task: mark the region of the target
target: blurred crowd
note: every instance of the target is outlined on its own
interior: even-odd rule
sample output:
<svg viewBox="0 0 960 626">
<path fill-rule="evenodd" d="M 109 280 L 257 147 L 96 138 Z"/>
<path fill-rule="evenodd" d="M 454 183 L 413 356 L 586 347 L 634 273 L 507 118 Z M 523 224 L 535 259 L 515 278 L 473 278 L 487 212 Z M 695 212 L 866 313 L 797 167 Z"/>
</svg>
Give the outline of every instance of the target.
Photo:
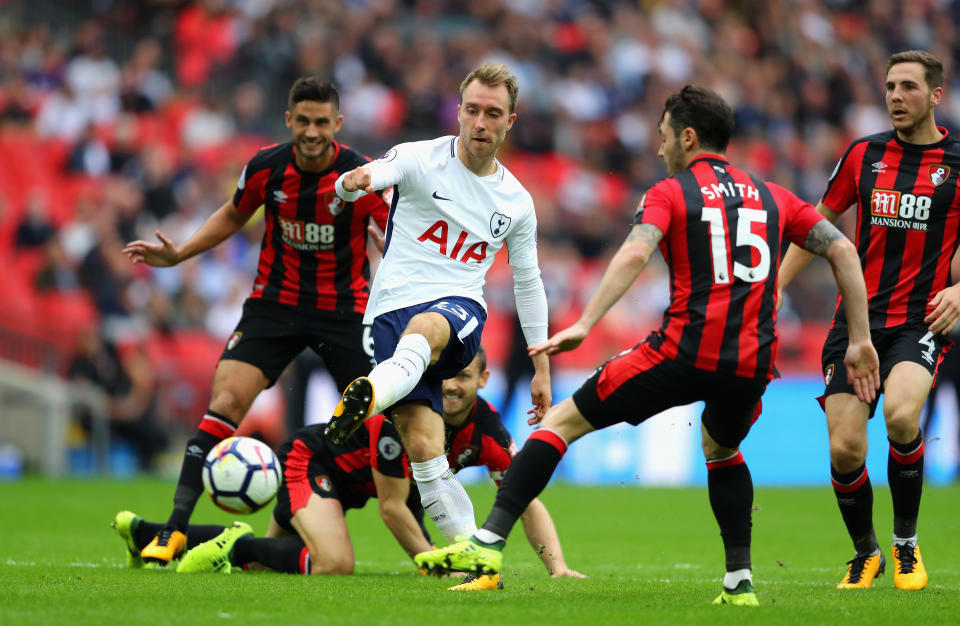
<svg viewBox="0 0 960 626">
<path fill-rule="evenodd" d="M 960 48 L 953 24 L 960 20 L 960 3 L 937 0 L 687 0 L 600 1 L 574 0 L 166 0 L 63 2 L 50 0 L 0 0 L 0 261 L 12 263 L 34 293 L 84 293 L 108 343 L 141 346 L 150 336 L 202 331 L 212 341 L 214 355 L 235 324 L 254 275 L 262 228 L 258 222 L 206 255 L 172 269 L 135 268 L 119 254 L 124 241 L 152 237 L 157 228 L 180 243 L 233 192 L 241 168 L 260 146 L 286 138 L 283 118 L 289 86 L 298 75 L 329 77 L 340 89 L 344 125 L 338 139 L 375 157 L 395 143 L 455 132 L 459 81 L 485 59 L 505 62 L 520 79 L 519 117 L 501 157 L 534 195 L 539 217 L 542 265 L 555 325 L 572 319 L 590 295 L 610 255 L 621 243 L 643 190 L 664 176 L 656 129 L 665 96 L 690 81 L 718 90 L 734 107 L 737 129 L 729 154 L 734 161 L 816 203 L 841 152 L 852 138 L 888 128 L 882 88 L 886 57 L 895 50 L 927 48 L 944 61 L 949 81 L 937 121 L 950 129 L 960 114 L 960 74 L 953 72 Z M 656 326 L 668 297 L 664 265 L 657 263 L 608 317 L 593 351 L 608 354 Z M 822 325 L 832 316 L 834 290 L 823 263 L 798 277 L 784 312 L 785 359 L 805 349 L 800 320 Z M 492 313 L 509 320 L 512 295 L 509 271 L 500 265 L 488 278 Z M 566 363 L 590 367 L 596 356 L 580 354 Z M 505 359 L 507 348 L 491 350 L 494 363 Z M 499 329 L 512 336 L 508 320 Z"/>
</svg>

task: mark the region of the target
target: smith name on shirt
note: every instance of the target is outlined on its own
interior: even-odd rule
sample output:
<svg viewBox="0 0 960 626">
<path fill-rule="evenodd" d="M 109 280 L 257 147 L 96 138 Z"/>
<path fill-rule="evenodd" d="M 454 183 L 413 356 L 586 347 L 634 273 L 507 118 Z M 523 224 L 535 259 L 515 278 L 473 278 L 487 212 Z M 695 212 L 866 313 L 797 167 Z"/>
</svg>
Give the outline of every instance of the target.
<svg viewBox="0 0 960 626">
<path fill-rule="evenodd" d="M 729 182 L 727 183 L 714 183 L 708 186 L 702 186 L 700 189 L 706 200 L 713 200 L 722 197 L 744 197 L 753 199 L 759 202 L 760 196 L 758 191 L 754 186 L 743 183 Z"/>
</svg>

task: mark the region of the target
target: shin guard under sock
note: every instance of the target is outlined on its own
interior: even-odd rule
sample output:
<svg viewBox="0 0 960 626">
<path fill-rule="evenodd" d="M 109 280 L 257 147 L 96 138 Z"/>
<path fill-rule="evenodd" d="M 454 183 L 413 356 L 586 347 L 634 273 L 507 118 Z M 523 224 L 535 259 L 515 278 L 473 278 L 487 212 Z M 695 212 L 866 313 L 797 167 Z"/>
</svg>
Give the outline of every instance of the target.
<svg viewBox="0 0 960 626">
<path fill-rule="evenodd" d="M 562 437 L 552 431 L 540 428 L 532 433 L 521 450 L 513 460 L 497 494 L 493 509 L 483 525 L 484 529 L 506 538 L 517 520 L 533 499 L 539 495 L 548 483 L 567 448 L 567 444 Z"/>
<path fill-rule="evenodd" d="M 921 431 L 913 442 L 904 443 L 890 442 L 888 461 L 888 482 L 891 492 L 894 519 L 893 534 L 898 537 L 912 537 L 916 534 L 917 520 L 919 512 L 923 483 L 924 453 L 924 443 Z"/>
<path fill-rule="evenodd" d="M 753 488 L 751 475 L 740 451 L 728 458 L 707 460 L 709 500 L 715 517 L 719 526 L 725 551 L 726 571 L 751 570 L 751 543 Z"/>
<path fill-rule="evenodd" d="M 876 539 L 872 518 L 873 492 L 865 464 L 849 473 L 841 473 L 831 466 L 831 478 L 836 497 L 843 519 L 858 555 L 869 555 L 875 553 L 879 546 Z"/>
<path fill-rule="evenodd" d="M 218 442 L 233 435 L 237 425 L 227 418 L 212 411 L 208 410 L 195 434 L 187 443 L 178 482 L 174 496 L 173 510 L 167 524 L 181 531 L 185 531 L 197 501 L 203 492 L 202 471 L 207 454 Z"/>
</svg>

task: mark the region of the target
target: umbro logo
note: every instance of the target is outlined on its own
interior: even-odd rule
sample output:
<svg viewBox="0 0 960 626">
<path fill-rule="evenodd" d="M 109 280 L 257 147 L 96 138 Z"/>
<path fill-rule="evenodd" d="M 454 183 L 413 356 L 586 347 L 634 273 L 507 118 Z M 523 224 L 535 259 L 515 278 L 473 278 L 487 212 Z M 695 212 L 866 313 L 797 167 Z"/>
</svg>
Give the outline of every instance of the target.
<svg viewBox="0 0 960 626">
<path fill-rule="evenodd" d="M 275 190 L 273 193 L 274 201 L 278 204 L 282 204 L 288 201 L 288 195 L 282 190 Z"/>
<path fill-rule="evenodd" d="M 452 201 L 452 199 L 441 196 L 438 193 L 438 191 L 434 191 L 432 195 L 433 198 L 439 200 Z"/>
<path fill-rule="evenodd" d="M 872 173 L 881 173 L 889 166 L 881 161 L 877 161 L 871 165 L 872 169 Z"/>
</svg>

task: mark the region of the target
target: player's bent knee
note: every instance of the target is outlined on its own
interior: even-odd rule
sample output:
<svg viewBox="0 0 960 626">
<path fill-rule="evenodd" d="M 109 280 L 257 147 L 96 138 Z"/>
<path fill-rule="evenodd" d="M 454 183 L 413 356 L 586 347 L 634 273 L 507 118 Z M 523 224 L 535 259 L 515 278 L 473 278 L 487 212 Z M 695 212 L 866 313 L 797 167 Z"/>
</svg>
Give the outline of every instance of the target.
<svg viewBox="0 0 960 626">
<path fill-rule="evenodd" d="M 243 398 L 231 390 L 226 389 L 216 390 L 211 399 L 210 409 L 233 420 L 235 423 L 239 423 L 243 418 L 251 405 L 254 398 Z"/>
<path fill-rule="evenodd" d="M 420 334 L 426 338 L 433 351 L 441 351 L 446 345 L 449 340 L 450 334 L 450 325 L 446 318 L 441 314 L 434 312 L 424 312 L 413 316 L 408 323 L 403 333 L 404 335 L 413 334 Z"/>
<path fill-rule="evenodd" d="M 704 457 L 707 460 L 725 459 L 734 456 L 739 450 L 738 446 L 732 448 L 721 445 L 713 441 L 709 441 L 703 440 L 701 446 Z"/>
<path fill-rule="evenodd" d="M 424 462 L 438 457 L 443 456 L 444 452 L 442 446 L 438 446 L 429 441 L 416 439 L 405 443 L 405 448 L 409 459 L 414 462 Z"/>
<path fill-rule="evenodd" d="M 311 571 L 311 575 L 352 575 L 354 572 L 354 560 L 346 557 L 328 557 L 324 560 L 314 561 L 312 558 Z"/>
<path fill-rule="evenodd" d="M 560 435 L 569 445 L 587 433 L 592 432 L 594 428 L 579 411 L 571 397 L 554 406 L 548 410 L 541 423 L 541 428 L 546 428 Z"/>
</svg>

